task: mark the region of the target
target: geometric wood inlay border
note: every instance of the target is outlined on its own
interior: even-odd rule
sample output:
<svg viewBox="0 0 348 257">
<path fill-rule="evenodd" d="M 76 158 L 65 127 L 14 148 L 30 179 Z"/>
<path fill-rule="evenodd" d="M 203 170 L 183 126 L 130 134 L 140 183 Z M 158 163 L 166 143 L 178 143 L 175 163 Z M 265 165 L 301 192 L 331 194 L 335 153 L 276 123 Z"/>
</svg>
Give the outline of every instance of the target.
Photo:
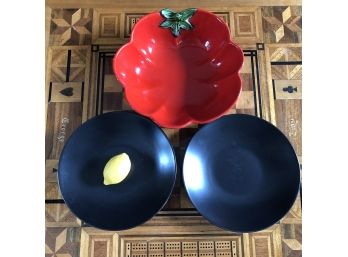
<svg viewBox="0 0 348 257">
<path fill-rule="evenodd" d="M 81 237 L 81 247 L 80 249 L 81 257 L 98 257 L 101 252 L 107 257 L 257 257 L 261 256 L 274 257 L 281 256 L 281 232 L 279 224 L 275 225 L 270 228 L 260 232 L 240 234 L 231 233 L 208 224 L 204 226 L 200 225 L 196 226 L 182 226 L 178 225 L 174 227 L 168 226 L 140 226 L 129 230 L 117 232 L 105 231 L 92 228 L 82 228 Z"/>
<path fill-rule="evenodd" d="M 121 19 L 122 15 L 119 10 L 115 9 L 111 9 L 95 8 L 93 14 L 94 19 L 93 20 L 92 43 L 95 44 L 113 44 L 118 43 L 123 36 L 123 32 L 121 28 Z"/>
<path fill-rule="evenodd" d="M 126 13 L 125 15 L 125 19 L 124 36 L 125 38 L 129 38 L 132 30 L 137 21 L 138 21 L 148 13 Z"/>
<path fill-rule="evenodd" d="M 233 40 L 238 43 L 246 43 L 250 44 L 253 43 L 262 42 L 263 40 L 262 28 L 260 23 L 261 19 L 261 9 L 258 7 L 236 7 L 231 9 L 232 16 L 231 19 L 231 32 Z"/>
</svg>

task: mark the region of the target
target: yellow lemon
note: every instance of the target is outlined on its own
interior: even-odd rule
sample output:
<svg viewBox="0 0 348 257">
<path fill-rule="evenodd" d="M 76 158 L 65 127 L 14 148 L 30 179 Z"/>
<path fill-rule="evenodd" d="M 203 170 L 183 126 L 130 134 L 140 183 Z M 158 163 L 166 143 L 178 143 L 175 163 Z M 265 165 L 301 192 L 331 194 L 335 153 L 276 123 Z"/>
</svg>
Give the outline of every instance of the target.
<svg viewBox="0 0 348 257">
<path fill-rule="evenodd" d="M 111 158 L 107 163 L 104 168 L 103 174 L 104 180 L 104 185 L 110 185 L 119 183 L 125 179 L 129 173 L 131 168 L 131 162 L 129 157 L 126 153 L 122 153 Z"/>
</svg>

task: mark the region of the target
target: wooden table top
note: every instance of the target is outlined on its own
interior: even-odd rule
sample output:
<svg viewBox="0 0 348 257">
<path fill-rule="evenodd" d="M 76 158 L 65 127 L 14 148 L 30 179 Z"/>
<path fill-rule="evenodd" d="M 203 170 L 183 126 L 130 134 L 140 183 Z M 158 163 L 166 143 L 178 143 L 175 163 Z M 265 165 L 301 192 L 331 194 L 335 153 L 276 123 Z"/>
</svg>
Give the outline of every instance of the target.
<svg viewBox="0 0 348 257">
<path fill-rule="evenodd" d="M 125 5 L 110 8 L 94 6 L 92 2 L 88 7 L 69 9 L 69 5 L 51 8 L 46 6 L 46 157 L 46 189 L 45 193 L 46 229 L 46 256 L 97 257 L 216 257 L 302 256 L 302 220 L 300 195 L 290 211 L 280 222 L 265 230 L 255 233 L 236 234 L 225 231 L 210 224 L 195 210 L 188 198 L 181 181 L 181 171 L 179 170 L 175 187 L 173 193 L 164 209 L 152 219 L 143 225 L 130 230 L 119 232 L 112 232 L 95 229 L 84 224 L 69 211 L 61 197 L 57 183 L 57 163 L 64 144 L 73 131 L 84 122 L 95 115 L 116 110 L 129 110 L 130 108 L 123 96 L 122 88 L 113 75 L 111 63 L 115 50 L 128 41 L 132 26 L 145 14 L 158 9 L 145 4 L 143 9 L 134 5 L 129 7 Z M 244 7 L 240 4 L 219 6 L 219 2 L 210 1 L 205 8 L 217 14 L 229 25 L 232 37 L 244 50 L 245 62 L 241 72 L 243 83 L 243 90 L 239 101 L 228 113 L 243 113 L 255 115 L 271 122 L 281 129 L 293 145 L 301 163 L 302 147 L 302 45 L 301 6 L 289 5 L 292 1 L 282 1 L 281 6 L 262 6 L 249 4 Z M 163 129 L 175 150 L 178 160 L 182 160 L 184 150 L 193 134 L 197 131 L 198 126 L 193 125 L 183 129 Z M 190 7 L 183 4 L 182 8 Z"/>
</svg>

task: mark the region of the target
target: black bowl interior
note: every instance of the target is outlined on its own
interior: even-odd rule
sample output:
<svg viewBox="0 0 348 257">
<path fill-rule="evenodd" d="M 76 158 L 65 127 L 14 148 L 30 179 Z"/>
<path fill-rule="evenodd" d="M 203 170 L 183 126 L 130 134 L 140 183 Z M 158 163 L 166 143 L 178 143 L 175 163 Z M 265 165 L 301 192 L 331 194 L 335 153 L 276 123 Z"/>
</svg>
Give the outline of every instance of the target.
<svg viewBox="0 0 348 257">
<path fill-rule="evenodd" d="M 176 165 L 174 153 L 167 138 L 160 128 L 148 119 L 132 112 L 123 111 L 104 114 L 87 121 L 72 134 L 65 146 L 60 157 L 58 172 L 59 184 L 62 195 L 67 205 L 76 216 L 90 225 L 103 229 L 112 230 L 121 230 L 134 227 L 148 220 L 162 208 L 168 199 L 174 185 L 176 174 Z M 104 186 L 103 181 L 103 169 L 108 160 L 115 155 L 125 152 L 129 155 L 131 162 L 131 171 L 124 181 L 116 185 Z"/>
<path fill-rule="evenodd" d="M 248 115 L 227 115 L 201 128 L 193 137 L 186 150 L 183 165 L 183 176 L 186 189 L 192 202 L 201 214 L 212 223 L 222 228 L 237 232 L 246 232 L 257 231 L 269 227 L 280 219 L 288 212 L 295 200 L 298 193 L 300 181 L 300 170 L 298 160 L 293 148 L 287 138 L 273 125 L 257 117 Z"/>
</svg>

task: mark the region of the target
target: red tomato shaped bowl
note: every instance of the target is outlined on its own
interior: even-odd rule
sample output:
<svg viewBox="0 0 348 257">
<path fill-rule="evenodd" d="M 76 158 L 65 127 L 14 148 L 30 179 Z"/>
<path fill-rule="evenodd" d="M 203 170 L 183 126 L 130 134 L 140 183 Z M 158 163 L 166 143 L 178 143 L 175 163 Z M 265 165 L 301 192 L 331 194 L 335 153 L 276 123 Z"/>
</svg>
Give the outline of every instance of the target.
<svg viewBox="0 0 348 257">
<path fill-rule="evenodd" d="M 243 63 L 243 51 L 231 41 L 228 27 L 222 20 L 212 13 L 199 9 L 190 8 L 180 12 L 164 9 L 159 12 L 146 15 L 136 23 L 132 32 L 130 42 L 120 48 L 113 59 L 113 69 L 116 76 L 125 89 L 125 96 L 132 108 L 136 111 L 150 118 L 162 127 L 175 128 L 181 128 L 194 123 L 207 123 L 220 117 L 236 103 L 241 91 L 241 81 L 239 73 Z"/>
</svg>

